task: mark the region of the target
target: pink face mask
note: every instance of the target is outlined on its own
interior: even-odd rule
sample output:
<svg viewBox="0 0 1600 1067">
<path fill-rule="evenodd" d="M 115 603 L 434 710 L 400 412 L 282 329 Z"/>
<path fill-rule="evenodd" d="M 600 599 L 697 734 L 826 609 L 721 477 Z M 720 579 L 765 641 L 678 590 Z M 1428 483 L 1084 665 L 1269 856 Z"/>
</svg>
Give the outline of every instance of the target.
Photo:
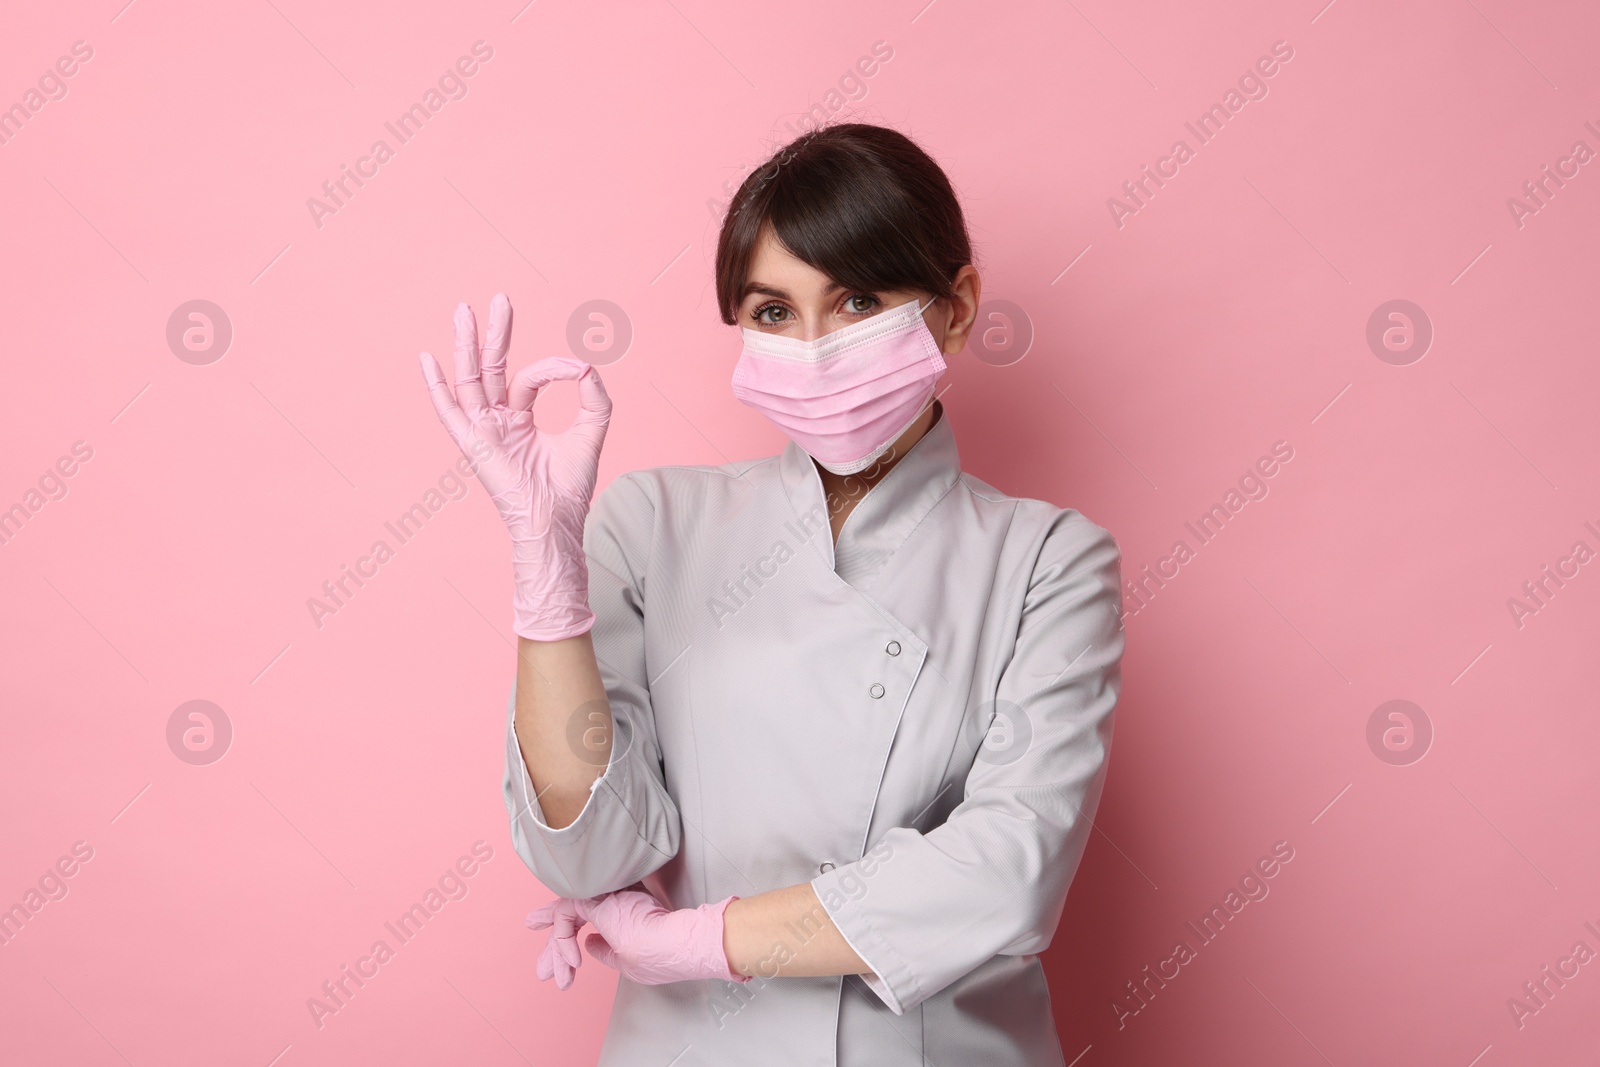
<svg viewBox="0 0 1600 1067">
<path fill-rule="evenodd" d="M 733 393 L 742 402 L 765 415 L 828 471 L 841 475 L 857 473 L 872 465 L 915 420 L 932 400 L 935 380 L 947 368 L 937 343 L 922 318 L 922 307 L 915 300 L 808 342 L 747 328 L 743 329 L 743 350 L 732 378 Z"/>
</svg>

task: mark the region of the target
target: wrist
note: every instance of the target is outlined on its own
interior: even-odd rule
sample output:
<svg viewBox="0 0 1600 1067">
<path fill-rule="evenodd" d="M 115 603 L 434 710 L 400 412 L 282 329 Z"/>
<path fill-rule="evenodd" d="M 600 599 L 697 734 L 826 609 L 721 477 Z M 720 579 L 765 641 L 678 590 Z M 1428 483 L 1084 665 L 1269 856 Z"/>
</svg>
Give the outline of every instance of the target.
<svg viewBox="0 0 1600 1067">
<path fill-rule="evenodd" d="M 708 962 L 709 977 L 741 983 L 749 982 L 752 976 L 742 974 L 733 967 L 727 945 L 729 938 L 726 925 L 726 913 L 732 903 L 741 899 L 737 896 L 731 896 L 719 903 L 702 905 L 698 910 L 710 925 L 706 939 L 708 954 L 712 957 Z"/>
<path fill-rule="evenodd" d="M 548 641 L 578 636 L 589 631 L 595 623 L 595 617 L 589 605 L 587 560 L 580 548 L 576 554 L 550 551 L 548 543 L 538 543 L 534 550 L 527 552 L 519 542 L 513 565 L 513 630 L 520 636 L 531 640 Z"/>
<path fill-rule="evenodd" d="M 532 614 L 515 612 L 513 623 L 513 633 L 519 638 L 532 642 L 549 644 L 584 636 L 592 629 L 596 618 L 591 611 L 585 614 L 543 612 Z"/>
<path fill-rule="evenodd" d="M 589 632 L 595 624 L 596 617 L 588 605 L 586 596 L 555 596 L 546 591 L 542 595 L 526 598 L 519 594 L 513 601 L 513 631 L 518 637 L 537 642 L 553 642 L 581 636 Z"/>
</svg>

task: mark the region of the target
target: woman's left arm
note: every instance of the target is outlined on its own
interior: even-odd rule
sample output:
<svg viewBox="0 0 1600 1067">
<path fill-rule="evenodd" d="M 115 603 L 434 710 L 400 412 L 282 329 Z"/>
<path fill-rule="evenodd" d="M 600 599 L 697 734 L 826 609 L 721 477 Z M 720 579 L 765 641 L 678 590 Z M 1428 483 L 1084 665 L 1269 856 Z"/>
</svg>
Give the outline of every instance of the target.
<svg viewBox="0 0 1600 1067">
<path fill-rule="evenodd" d="M 1120 551 L 1110 533 L 1079 515 L 1063 512 L 1045 538 L 1030 579 L 1015 647 L 998 685 L 997 705 L 1023 717 L 1028 736 L 1018 752 L 981 755 L 966 778 L 964 798 L 944 823 L 925 833 L 906 827 L 892 829 L 862 858 L 800 885 L 734 902 L 726 913 L 725 945 L 734 970 L 763 977 L 861 973 L 867 985 L 897 1014 L 909 1010 L 994 956 L 1038 953 L 1049 945 L 1084 849 L 1103 785 L 1114 711 L 1121 689 Z"/>
<path fill-rule="evenodd" d="M 655 919 L 711 910 L 712 916 L 663 928 L 657 937 L 639 937 L 635 928 L 618 925 L 599 931 L 666 961 L 655 981 L 735 974 L 765 978 L 858 974 L 894 1013 L 906 1012 L 994 956 L 1039 953 L 1050 943 L 1098 805 L 1121 684 L 1120 551 L 1108 532 L 1079 515 L 1061 513 L 1045 538 L 1030 577 L 1013 653 L 999 681 L 996 705 L 1024 721 L 1008 723 L 1017 749 L 981 754 L 966 777 L 964 799 L 942 824 L 925 833 L 908 827 L 891 828 L 862 858 L 804 883 L 715 906 L 669 913 L 655 906 Z M 549 946 L 539 976 L 548 977 L 556 958 Z M 681 952 L 684 937 L 694 942 L 694 953 Z M 576 966 L 575 948 L 563 953 Z"/>
<path fill-rule="evenodd" d="M 761 978 L 823 976 L 866 973 L 872 970 L 845 939 L 824 908 L 811 884 L 804 883 L 733 901 L 724 912 L 724 948 L 730 968 L 738 974 Z"/>
</svg>

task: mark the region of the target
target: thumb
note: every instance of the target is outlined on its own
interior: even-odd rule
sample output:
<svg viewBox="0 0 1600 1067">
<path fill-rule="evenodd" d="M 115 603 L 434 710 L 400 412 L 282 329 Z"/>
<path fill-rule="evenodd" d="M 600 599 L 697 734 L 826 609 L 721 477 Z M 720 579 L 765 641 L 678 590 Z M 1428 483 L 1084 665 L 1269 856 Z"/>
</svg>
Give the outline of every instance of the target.
<svg viewBox="0 0 1600 1067">
<path fill-rule="evenodd" d="M 597 933 L 590 933 L 585 940 L 585 946 L 591 957 L 608 967 L 621 971 L 616 961 L 614 949 L 608 943 L 603 936 Z"/>
</svg>

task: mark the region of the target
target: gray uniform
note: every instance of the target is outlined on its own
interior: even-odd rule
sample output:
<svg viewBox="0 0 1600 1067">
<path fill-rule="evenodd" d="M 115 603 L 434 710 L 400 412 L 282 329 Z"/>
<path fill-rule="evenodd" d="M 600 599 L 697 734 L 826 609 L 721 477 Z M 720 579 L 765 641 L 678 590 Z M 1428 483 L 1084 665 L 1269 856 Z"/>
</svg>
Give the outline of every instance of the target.
<svg viewBox="0 0 1600 1067">
<path fill-rule="evenodd" d="M 546 886 L 562 896 L 589 897 L 640 882 L 679 909 L 810 881 L 833 922 L 874 973 L 861 976 L 683 982 L 651 987 L 620 979 L 600 1063 L 633 1067 L 775 1064 L 840 1067 L 1062 1065 L 1039 953 L 1050 943 L 1099 802 L 1120 686 L 1120 551 L 1109 533 L 1074 510 L 1007 496 L 962 471 L 946 413 L 932 428 L 858 504 L 833 545 L 821 479 L 810 458 L 791 442 L 779 456 L 715 467 L 665 467 L 620 476 L 595 500 L 586 529 L 594 644 L 616 726 L 611 760 L 575 823 L 555 831 L 546 824 L 510 724 L 504 794 L 516 851 Z M 774 949 L 774 963 L 811 934 L 797 924 Z M 571 737 L 582 745 L 583 715 L 575 716 Z"/>
</svg>

